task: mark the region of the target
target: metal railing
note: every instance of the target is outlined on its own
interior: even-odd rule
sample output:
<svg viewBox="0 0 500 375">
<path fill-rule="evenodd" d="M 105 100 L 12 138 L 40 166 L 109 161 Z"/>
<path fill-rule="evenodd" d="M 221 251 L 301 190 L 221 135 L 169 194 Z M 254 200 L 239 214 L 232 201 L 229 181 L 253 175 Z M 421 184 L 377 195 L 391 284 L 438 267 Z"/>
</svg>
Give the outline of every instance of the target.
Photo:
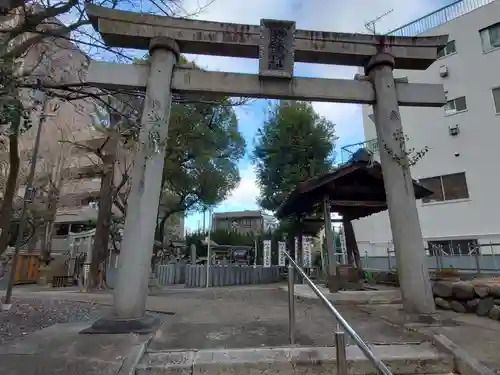
<svg viewBox="0 0 500 375">
<path fill-rule="evenodd" d="M 500 274 L 500 243 L 491 241 L 488 243 L 481 243 L 471 244 L 462 249 L 459 245 L 447 247 L 445 250 L 442 246 L 433 246 L 425 249 L 427 253 L 426 261 L 429 271 L 439 271 L 443 269 L 454 269 L 460 272 L 467 273 Z M 370 244 L 371 251 L 365 250 L 361 260 L 364 269 L 379 270 L 393 270 L 397 268 L 395 252 L 392 243 L 385 243 L 378 246 L 375 244 Z"/>
<path fill-rule="evenodd" d="M 396 36 L 415 36 L 437 27 L 453 20 L 472 11 L 495 1 L 496 0 L 459 0 L 426 15 L 420 18 L 398 28 L 387 33 L 387 35 Z"/>
<path fill-rule="evenodd" d="M 284 254 L 288 260 L 288 291 L 289 313 L 289 336 L 291 345 L 295 345 L 295 297 L 294 293 L 295 279 L 295 269 L 299 275 L 311 288 L 318 297 L 325 305 L 329 311 L 333 314 L 337 322 L 337 327 L 335 333 L 335 343 L 336 349 L 337 371 L 337 375 L 347 375 L 347 358 L 345 332 L 346 332 L 374 366 L 378 373 L 384 375 L 393 375 L 384 363 L 375 356 L 367 344 L 363 340 L 347 322 L 338 311 L 300 267 L 285 250 Z"/>
<path fill-rule="evenodd" d="M 363 148 L 367 150 L 373 154 L 377 153 L 379 151 L 378 147 L 378 143 L 376 138 L 365 141 L 346 145 L 341 147 L 341 158 L 342 162 L 346 162 L 353 156 L 355 152 Z"/>
</svg>

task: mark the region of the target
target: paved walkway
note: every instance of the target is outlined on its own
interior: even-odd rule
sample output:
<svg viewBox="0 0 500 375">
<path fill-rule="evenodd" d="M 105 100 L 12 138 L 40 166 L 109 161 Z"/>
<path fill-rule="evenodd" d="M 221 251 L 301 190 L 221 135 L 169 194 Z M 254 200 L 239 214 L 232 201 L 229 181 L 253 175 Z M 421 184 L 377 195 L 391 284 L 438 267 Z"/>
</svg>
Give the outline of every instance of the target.
<svg viewBox="0 0 500 375">
<path fill-rule="evenodd" d="M 156 349 L 187 349 L 255 347 L 288 345 L 288 305 L 287 292 L 281 289 L 281 285 L 196 289 L 186 289 L 172 288 L 147 298 L 147 310 L 166 314 L 162 330 L 152 342 L 152 347 Z M 307 345 L 330 346 L 334 345 L 335 319 L 319 300 L 311 299 L 298 299 L 296 303 L 296 338 L 299 345 Z M 375 344 L 394 344 L 422 342 L 423 336 L 400 327 L 393 327 L 384 320 L 375 318 L 353 306 L 339 306 L 339 310 L 351 325 L 369 342 Z M 27 296 L 41 298 L 55 298 L 79 301 L 93 301 L 100 304 L 112 305 L 112 296 L 107 293 L 82 294 L 76 291 L 54 289 L 40 292 L 19 289 L 15 292 L 17 296 Z"/>
</svg>

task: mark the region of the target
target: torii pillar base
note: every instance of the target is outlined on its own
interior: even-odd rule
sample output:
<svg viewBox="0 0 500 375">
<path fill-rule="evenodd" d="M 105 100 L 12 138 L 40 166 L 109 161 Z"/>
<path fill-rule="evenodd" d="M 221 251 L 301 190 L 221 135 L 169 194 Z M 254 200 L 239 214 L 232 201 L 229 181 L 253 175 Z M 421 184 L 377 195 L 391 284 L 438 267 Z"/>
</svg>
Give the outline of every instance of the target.
<svg viewBox="0 0 500 375">
<path fill-rule="evenodd" d="M 80 331 L 80 334 L 124 334 L 128 333 L 143 334 L 147 334 L 155 332 L 159 328 L 163 321 L 158 317 L 146 313 L 143 317 L 135 319 L 123 319 L 110 317 L 106 318 L 102 318 L 93 323 L 89 328 Z"/>
</svg>

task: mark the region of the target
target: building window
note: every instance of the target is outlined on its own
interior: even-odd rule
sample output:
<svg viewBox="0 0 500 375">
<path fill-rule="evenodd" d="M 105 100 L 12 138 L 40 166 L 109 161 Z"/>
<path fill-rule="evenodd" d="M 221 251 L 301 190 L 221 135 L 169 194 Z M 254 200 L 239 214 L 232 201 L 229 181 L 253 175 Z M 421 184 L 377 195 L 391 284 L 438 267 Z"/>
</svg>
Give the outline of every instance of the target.
<svg viewBox="0 0 500 375">
<path fill-rule="evenodd" d="M 498 114 L 500 114 L 500 87 L 499 87 L 492 89 L 493 99 L 494 100 L 495 112 Z"/>
<path fill-rule="evenodd" d="M 67 236 L 69 233 L 69 228 L 71 226 L 67 223 L 62 223 L 58 224 L 55 224 L 55 236 Z"/>
<path fill-rule="evenodd" d="M 433 192 L 433 194 L 427 198 L 421 199 L 424 203 L 440 201 L 446 201 L 464 199 L 469 198 L 468 190 L 465 173 L 454 173 L 456 174 L 451 174 L 429 178 L 419 180 L 421 184 Z"/>
<path fill-rule="evenodd" d="M 455 99 L 447 101 L 447 102 L 444 107 L 446 116 L 465 111 L 467 110 L 467 105 L 465 96 L 461 97 L 459 97 Z"/>
<path fill-rule="evenodd" d="M 500 22 L 479 31 L 481 39 L 482 44 L 483 52 L 488 52 L 495 49 L 500 47 Z"/>
<path fill-rule="evenodd" d="M 438 52 L 437 57 L 440 58 L 456 53 L 456 48 L 455 41 L 453 40 L 451 41 L 449 41 L 445 46 L 445 47 Z"/>
<path fill-rule="evenodd" d="M 457 255 L 467 255 L 474 254 L 478 253 L 479 248 L 477 239 L 461 239 L 459 240 L 452 240 L 432 241 L 428 241 L 428 245 L 429 255 L 433 256 L 440 255 L 444 256 Z"/>
<path fill-rule="evenodd" d="M 95 228 L 95 225 L 89 222 L 90 223 L 72 223 L 70 229 L 71 233 L 80 233 L 85 232 L 91 230 Z"/>
</svg>

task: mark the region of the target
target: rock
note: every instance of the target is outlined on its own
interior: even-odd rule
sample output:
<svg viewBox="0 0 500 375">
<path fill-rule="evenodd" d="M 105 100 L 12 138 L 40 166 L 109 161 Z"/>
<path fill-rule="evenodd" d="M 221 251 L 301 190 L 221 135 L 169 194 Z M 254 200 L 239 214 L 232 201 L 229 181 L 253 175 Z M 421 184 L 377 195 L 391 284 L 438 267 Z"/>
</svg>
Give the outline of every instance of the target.
<svg viewBox="0 0 500 375">
<path fill-rule="evenodd" d="M 474 298 L 475 296 L 474 287 L 472 284 L 464 282 L 457 282 L 452 284 L 452 291 L 453 297 L 459 300 L 469 300 Z"/>
<path fill-rule="evenodd" d="M 434 284 L 433 288 L 433 292 L 435 296 L 443 298 L 448 298 L 452 296 L 452 283 L 444 281 L 438 281 Z"/>
<path fill-rule="evenodd" d="M 461 302 L 456 300 L 452 300 L 450 304 L 451 307 L 453 311 L 460 313 L 464 313 L 466 312 L 466 308 L 465 304 Z"/>
<path fill-rule="evenodd" d="M 489 318 L 493 320 L 500 320 L 500 306 L 493 306 L 490 311 L 488 315 Z"/>
<path fill-rule="evenodd" d="M 476 298 L 477 299 L 470 300 L 466 302 L 466 307 L 468 312 L 476 312 L 477 307 L 479 303 L 480 299 Z"/>
<path fill-rule="evenodd" d="M 494 299 L 490 297 L 486 297 L 486 298 L 480 300 L 477 306 L 476 313 L 477 315 L 482 316 L 487 316 L 494 305 Z"/>
<path fill-rule="evenodd" d="M 481 298 L 487 297 L 489 294 L 490 289 L 489 286 L 485 285 L 475 285 L 474 287 L 474 291 L 477 296 Z"/>
<path fill-rule="evenodd" d="M 490 287 L 490 291 L 489 294 L 493 297 L 499 299 L 500 299 L 500 285 L 495 285 Z"/>
<path fill-rule="evenodd" d="M 440 297 L 436 297 L 434 300 L 437 307 L 442 308 L 440 309 L 450 310 L 451 308 L 450 303 L 446 300 Z"/>
</svg>

